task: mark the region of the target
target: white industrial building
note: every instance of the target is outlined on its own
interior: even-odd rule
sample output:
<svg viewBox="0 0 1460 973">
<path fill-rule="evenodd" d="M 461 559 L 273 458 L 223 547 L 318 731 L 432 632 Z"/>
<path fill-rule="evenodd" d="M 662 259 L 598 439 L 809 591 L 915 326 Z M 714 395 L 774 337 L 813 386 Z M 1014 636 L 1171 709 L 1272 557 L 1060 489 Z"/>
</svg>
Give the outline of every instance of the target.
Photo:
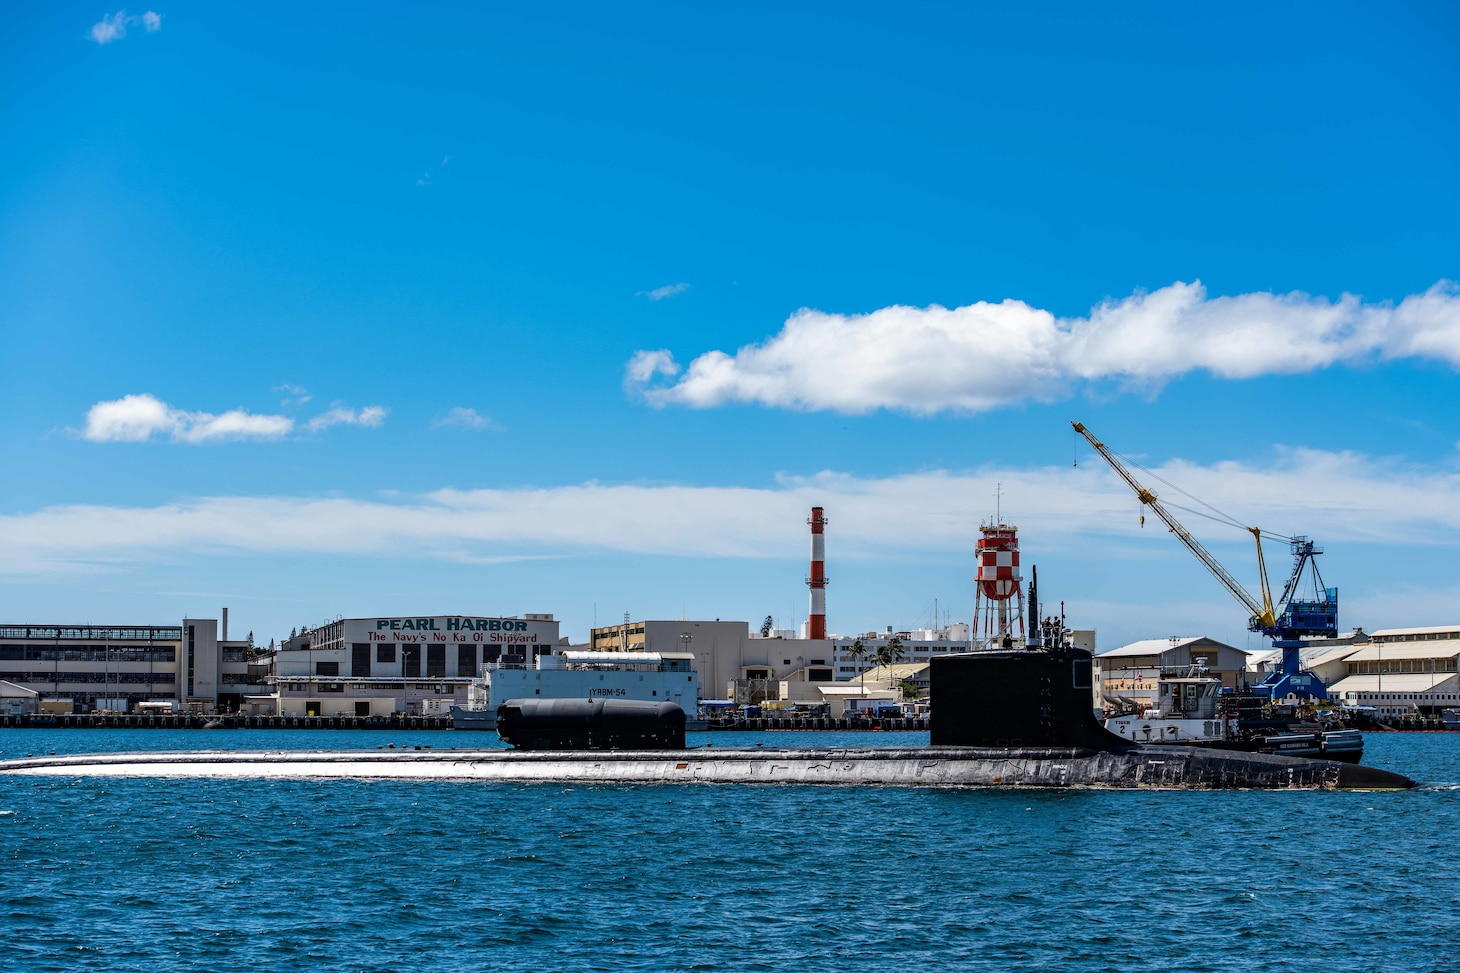
<svg viewBox="0 0 1460 973">
<path fill-rule="evenodd" d="M 937 657 L 951 653 L 964 652 L 970 649 L 968 624 L 960 622 L 940 629 L 925 628 L 895 631 L 889 625 L 881 632 L 870 632 L 854 636 L 833 636 L 835 679 L 840 680 L 855 678 L 874 664 L 873 659 L 879 649 L 886 646 L 896 637 L 902 650 L 901 663 L 926 663 Z M 859 641 L 866 653 L 859 659 L 853 654 L 853 648 Z"/>
<path fill-rule="evenodd" d="M 1436 715 L 1442 710 L 1460 708 L 1460 685 L 1457 681 L 1457 666 L 1460 662 L 1460 625 L 1380 630 L 1369 635 L 1367 642 L 1356 642 L 1342 661 L 1344 676 L 1329 684 L 1329 696 L 1345 705 L 1374 707 L 1383 717 L 1400 717 L 1411 714 Z"/>
<path fill-rule="evenodd" d="M 691 654 L 701 693 L 744 702 L 757 702 L 778 697 L 780 680 L 833 681 L 833 640 L 759 638 L 745 621 L 716 621 L 699 620 L 645 620 L 591 629 L 590 648 L 596 651 L 645 651 L 665 653 L 677 652 Z"/>
<path fill-rule="evenodd" d="M 12 716 L 35 715 L 39 710 L 39 692 L 4 680 L 0 680 L 0 715 Z"/>
<path fill-rule="evenodd" d="M 0 624 L 0 679 L 36 692 L 40 708 L 52 712 L 133 711 L 143 702 L 169 702 L 176 708 L 206 713 L 240 711 L 245 697 L 266 687 L 251 680 L 248 642 L 227 639 L 227 609 L 223 610 L 221 630 L 217 619 L 184 618 L 180 624 L 146 625 L 47 624 Z"/>
<path fill-rule="evenodd" d="M 384 617 L 339 619 L 285 640 L 281 648 L 262 660 L 272 692 L 257 694 L 246 701 L 250 713 L 260 715 L 303 716 L 385 716 L 394 713 L 448 713 L 450 705 L 465 706 L 470 685 L 483 663 L 512 663 L 531 667 L 541 655 L 552 654 L 559 645 L 559 624 L 550 613 L 503 617 L 459 616 Z"/>
</svg>

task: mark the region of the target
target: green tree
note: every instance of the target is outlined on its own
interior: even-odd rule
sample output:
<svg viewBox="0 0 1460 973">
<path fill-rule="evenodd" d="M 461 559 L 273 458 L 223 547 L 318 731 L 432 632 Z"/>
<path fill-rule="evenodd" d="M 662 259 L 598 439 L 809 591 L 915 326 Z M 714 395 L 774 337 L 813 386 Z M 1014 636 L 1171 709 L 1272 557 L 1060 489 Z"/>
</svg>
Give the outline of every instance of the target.
<svg viewBox="0 0 1460 973">
<path fill-rule="evenodd" d="M 248 633 L 246 641 L 249 648 L 254 648 L 254 633 L 250 630 Z"/>
<path fill-rule="evenodd" d="M 868 648 L 859 637 L 848 647 L 847 652 L 848 656 L 857 664 L 859 671 L 859 678 L 864 689 L 864 674 L 865 670 L 862 664 L 868 654 Z"/>
<path fill-rule="evenodd" d="M 874 663 L 878 666 L 887 668 L 887 676 L 890 685 L 893 677 L 892 667 L 906 660 L 906 652 L 899 636 L 894 636 L 877 649 L 873 656 Z"/>
<path fill-rule="evenodd" d="M 903 663 L 908 658 L 902 641 L 899 636 L 894 636 L 888 643 L 886 647 L 889 661 L 888 665 L 897 665 Z"/>
<path fill-rule="evenodd" d="M 904 700 L 916 700 L 919 695 L 919 690 L 912 680 L 903 680 L 900 685 L 902 696 Z"/>
</svg>

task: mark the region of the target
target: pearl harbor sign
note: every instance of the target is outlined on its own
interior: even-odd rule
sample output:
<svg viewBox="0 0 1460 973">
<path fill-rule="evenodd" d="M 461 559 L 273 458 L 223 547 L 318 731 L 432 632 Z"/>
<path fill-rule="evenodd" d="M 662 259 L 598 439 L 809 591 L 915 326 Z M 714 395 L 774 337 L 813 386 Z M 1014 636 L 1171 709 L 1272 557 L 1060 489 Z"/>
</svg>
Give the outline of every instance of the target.
<svg viewBox="0 0 1460 973">
<path fill-rule="evenodd" d="M 488 645 L 527 644 L 547 646 L 556 645 L 559 637 L 559 623 L 549 615 L 529 615 L 522 617 L 504 617 L 448 616 L 361 619 L 344 619 L 344 643 L 414 643 L 460 645 L 481 644 Z"/>
</svg>

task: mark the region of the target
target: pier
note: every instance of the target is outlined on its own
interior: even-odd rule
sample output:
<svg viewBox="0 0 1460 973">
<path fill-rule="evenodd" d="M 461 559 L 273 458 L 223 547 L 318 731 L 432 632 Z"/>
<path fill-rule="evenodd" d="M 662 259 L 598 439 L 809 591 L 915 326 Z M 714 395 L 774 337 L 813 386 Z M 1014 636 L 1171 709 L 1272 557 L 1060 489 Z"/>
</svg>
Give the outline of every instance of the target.
<svg viewBox="0 0 1460 973">
<path fill-rule="evenodd" d="M 37 727 L 87 729 L 281 729 L 324 730 L 452 730 L 454 724 L 450 716 L 419 716 L 406 714 L 366 717 L 344 716 L 268 716 L 173 714 L 123 714 L 90 713 L 52 715 L 44 714 L 0 716 L 0 727 Z"/>
<path fill-rule="evenodd" d="M 711 731 L 774 731 L 779 730 L 820 731 L 928 731 L 930 721 L 928 717 L 904 718 L 842 718 L 797 716 L 799 717 L 733 717 L 708 721 L 706 728 Z"/>
<path fill-rule="evenodd" d="M 332 730 L 450 730 L 454 728 L 451 716 L 421 716 L 406 714 L 366 717 L 344 716 L 260 716 L 230 715 L 89 713 L 85 714 L 37 714 L 0 716 L 0 728 L 143 729 L 265 729 Z M 705 728 L 710 731 L 928 731 L 928 717 L 883 719 L 810 717 L 779 717 L 731 718 L 709 721 Z"/>
</svg>

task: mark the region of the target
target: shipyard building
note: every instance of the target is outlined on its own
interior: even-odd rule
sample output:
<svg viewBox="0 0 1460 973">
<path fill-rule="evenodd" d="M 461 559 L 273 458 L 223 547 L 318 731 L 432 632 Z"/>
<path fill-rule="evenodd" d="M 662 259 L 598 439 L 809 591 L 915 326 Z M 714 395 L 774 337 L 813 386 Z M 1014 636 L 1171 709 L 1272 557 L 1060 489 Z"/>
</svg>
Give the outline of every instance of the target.
<svg viewBox="0 0 1460 973">
<path fill-rule="evenodd" d="M 205 713 L 242 710 L 246 697 L 269 691 L 261 671 L 249 669 L 249 642 L 228 640 L 226 608 L 221 627 L 217 619 L 183 618 L 180 623 L 133 625 L 77 624 L 0 624 L 0 679 L 35 693 L 35 709 L 48 712 L 135 711 L 142 703 L 168 704 L 169 708 Z"/>
<path fill-rule="evenodd" d="M 270 691 L 245 701 L 250 715 L 311 716 L 383 716 L 398 712 L 447 716 L 452 705 L 465 706 L 471 682 L 483 664 L 535 665 L 540 656 L 552 654 L 559 646 L 559 624 L 550 613 L 506 617 L 448 616 L 342 618 L 294 636 L 256 662 L 265 668 Z"/>
</svg>

